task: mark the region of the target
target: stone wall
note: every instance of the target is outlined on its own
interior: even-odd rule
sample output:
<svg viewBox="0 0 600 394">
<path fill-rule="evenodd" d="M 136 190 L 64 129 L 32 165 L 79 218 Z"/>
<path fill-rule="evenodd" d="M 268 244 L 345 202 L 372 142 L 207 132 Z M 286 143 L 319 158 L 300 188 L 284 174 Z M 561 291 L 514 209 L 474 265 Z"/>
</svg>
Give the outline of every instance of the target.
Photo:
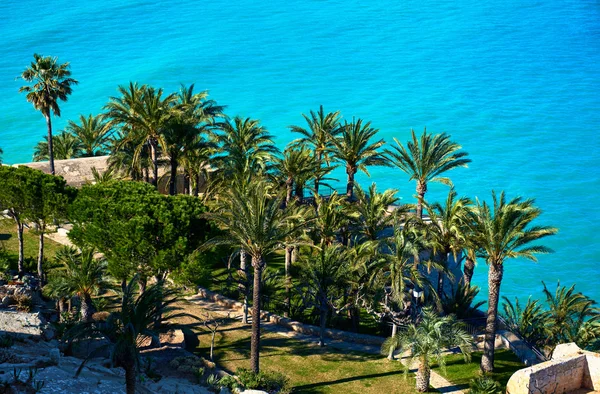
<svg viewBox="0 0 600 394">
<path fill-rule="evenodd" d="M 559 344 L 554 351 L 552 360 L 515 372 L 507 384 L 507 394 L 547 394 L 572 392 L 580 389 L 600 391 L 600 354 L 581 350 L 576 344 Z"/>
<path fill-rule="evenodd" d="M 7 333 L 14 336 L 26 336 L 41 337 L 45 333 L 46 323 L 40 313 L 31 313 L 8 311 L 2 311 L 0 314 L 0 335 Z"/>
</svg>

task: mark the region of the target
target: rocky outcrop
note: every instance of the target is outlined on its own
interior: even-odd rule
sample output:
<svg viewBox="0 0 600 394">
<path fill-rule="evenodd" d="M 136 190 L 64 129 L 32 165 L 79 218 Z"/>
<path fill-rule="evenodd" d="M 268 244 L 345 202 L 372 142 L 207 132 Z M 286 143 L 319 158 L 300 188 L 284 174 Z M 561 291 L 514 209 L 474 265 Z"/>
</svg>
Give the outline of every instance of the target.
<svg viewBox="0 0 600 394">
<path fill-rule="evenodd" d="M 4 334 L 5 333 L 17 337 L 29 337 L 51 339 L 53 335 L 52 330 L 39 312 L 31 313 L 8 311 L 0 311 L 0 333 Z"/>
<path fill-rule="evenodd" d="M 514 373 L 507 384 L 507 394 L 539 394 L 568 393 L 583 389 L 593 391 L 600 391 L 600 354 L 582 350 L 574 343 L 558 345 L 554 351 L 552 360 L 538 364 L 534 366 L 520 370 Z"/>
</svg>

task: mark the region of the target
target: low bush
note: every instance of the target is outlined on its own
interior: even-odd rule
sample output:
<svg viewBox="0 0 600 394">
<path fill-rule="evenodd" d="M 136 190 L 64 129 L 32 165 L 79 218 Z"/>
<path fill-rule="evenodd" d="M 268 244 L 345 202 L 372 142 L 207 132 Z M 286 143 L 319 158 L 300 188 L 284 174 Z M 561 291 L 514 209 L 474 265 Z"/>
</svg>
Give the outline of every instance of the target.
<svg viewBox="0 0 600 394">
<path fill-rule="evenodd" d="M 14 297 L 16 305 L 16 309 L 19 311 L 24 312 L 30 312 L 32 309 L 33 304 L 32 299 L 29 295 L 15 295 Z"/>
<path fill-rule="evenodd" d="M 469 384 L 469 394 L 496 394 L 501 392 L 499 383 L 488 377 L 484 376 L 479 377 L 471 380 Z"/>
<path fill-rule="evenodd" d="M 266 391 L 270 393 L 283 393 L 281 394 L 291 393 L 292 390 L 289 378 L 283 374 L 278 372 L 261 372 L 257 374 L 245 369 L 237 369 L 237 375 L 240 385 L 247 389 L 257 389 Z"/>
</svg>

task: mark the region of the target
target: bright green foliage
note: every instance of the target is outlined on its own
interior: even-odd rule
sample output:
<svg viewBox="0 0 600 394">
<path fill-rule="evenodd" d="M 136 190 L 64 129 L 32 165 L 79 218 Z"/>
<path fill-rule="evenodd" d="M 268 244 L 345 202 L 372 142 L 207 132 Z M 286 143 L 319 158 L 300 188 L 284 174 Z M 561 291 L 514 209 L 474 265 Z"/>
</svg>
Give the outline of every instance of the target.
<svg viewBox="0 0 600 394">
<path fill-rule="evenodd" d="M 467 287 L 461 283 L 459 283 L 451 294 L 444 293 L 441 300 L 444 313 L 456 315 L 460 319 L 465 319 L 473 317 L 479 311 L 477 310 L 487 302 L 484 301 L 480 301 L 473 303 L 480 290 L 478 286 L 471 286 Z"/>
<path fill-rule="evenodd" d="M 161 277 L 178 268 L 180 264 L 199 244 L 207 235 L 209 228 L 205 220 L 199 218 L 204 210 L 199 200 L 189 196 L 179 196 L 169 197 L 158 194 L 153 187 L 145 183 L 122 181 L 114 181 L 93 185 L 85 185 L 81 190 L 70 211 L 70 216 L 75 226 L 69 234 L 72 240 L 78 245 L 89 245 L 103 253 L 108 261 L 108 268 L 112 275 L 121 280 L 126 280 L 132 277 L 135 272 L 140 272 L 143 279 L 151 275 Z"/>
<path fill-rule="evenodd" d="M 333 140 L 332 157 L 340 162 L 344 163 L 348 178 L 347 185 L 347 198 L 352 200 L 354 191 L 354 177 L 359 170 L 369 175 L 367 168 L 369 166 L 387 165 L 387 162 L 382 154 L 377 150 L 384 145 L 383 139 L 372 143 L 372 139 L 376 136 L 378 129 L 372 128 L 370 122 L 363 123 L 363 119 L 358 119 L 350 123 L 345 123 L 341 128 L 340 134 Z"/>
<path fill-rule="evenodd" d="M 70 120 L 66 126 L 65 131 L 76 137 L 79 143 L 80 151 L 79 157 L 85 157 L 102 156 L 108 154 L 107 148 L 112 130 L 104 115 L 100 114 L 95 116 L 91 115 L 86 116 L 80 114 L 79 123 Z"/>
<path fill-rule="evenodd" d="M 263 172 L 267 170 L 270 162 L 279 151 L 274 144 L 272 135 L 270 135 L 265 127 L 260 125 L 259 121 L 248 118 L 235 117 L 231 120 L 217 124 L 220 133 L 216 136 L 216 140 L 219 145 L 220 154 L 214 158 L 216 164 L 219 169 L 223 170 L 226 176 L 237 175 L 249 172 Z"/>
<path fill-rule="evenodd" d="M 332 244 L 336 240 L 340 230 L 347 226 L 350 222 L 350 212 L 346 202 L 341 196 L 334 192 L 329 198 L 315 196 L 316 201 L 315 218 L 314 222 L 310 228 L 310 235 L 314 243 L 318 245 Z"/>
<path fill-rule="evenodd" d="M 428 182 L 439 182 L 444 184 L 451 185 L 450 179 L 441 175 L 450 170 L 460 167 L 466 167 L 471 160 L 466 158 L 467 152 L 460 151 L 461 146 L 451 141 L 450 136 L 444 133 L 432 135 L 425 130 L 419 139 L 411 129 L 412 141 L 408 141 L 406 147 L 395 139 L 396 144 L 392 150 L 385 150 L 392 164 L 400 169 L 410 176 L 410 180 L 417 180 L 416 190 L 418 195 L 417 216 L 422 217 L 422 205 Z"/>
<path fill-rule="evenodd" d="M 356 191 L 356 202 L 350 208 L 354 215 L 353 220 L 357 233 L 361 239 L 374 241 L 379 238 L 381 232 L 392 225 L 399 212 L 392 213 L 388 211 L 389 207 L 399 201 L 395 196 L 397 190 L 391 189 L 386 190 L 382 193 L 377 192 L 376 184 L 372 183 L 367 193 L 357 184 Z"/>
<path fill-rule="evenodd" d="M 439 317 L 431 308 L 424 308 L 421 317 L 421 321 L 417 324 L 411 324 L 394 337 L 388 338 L 382 346 L 382 353 L 388 354 L 390 346 L 401 351 L 410 351 L 409 366 L 414 362 L 419 364 L 417 374 L 427 374 L 425 389 L 429 386 L 429 379 L 428 372 L 431 364 L 435 362 L 444 370 L 445 366 L 444 352 L 448 349 L 458 347 L 464 356 L 465 361 L 469 361 L 473 343 L 473 339 L 452 316 Z M 417 386 L 418 391 L 423 391 Z M 416 380 L 419 381 L 419 375 Z"/>
<path fill-rule="evenodd" d="M 44 291 L 48 295 L 52 295 L 58 298 L 66 298 L 74 296 L 78 296 L 81 302 L 80 311 L 80 317 L 82 321 L 90 321 L 94 310 L 91 297 L 97 294 L 108 286 L 106 278 L 106 261 L 102 258 L 94 259 L 94 250 L 89 248 L 84 248 L 80 253 L 77 249 L 70 247 L 65 247 L 57 252 L 56 259 L 60 266 L 52 273 L 48 285 L 49 289 Z"/>
<path fill-rule="evenodd" d="M 310 151 L 303 147 L 301 148 L 287 148 L 283 153 L 283 157 L 276 157 L 274 160 L 275 175 L 279 182 L 285 185 L 286 191 L 286 204 L 290 203 L 295 185 L 297 193 L 301 194 L 296 196 L 301 200 L 304 187 L 308 179 L 312 177 L 319 171 L 319 167 L 315 163 Z"/>
<path fill-rule="evenodd" d="M 64 160 L 82 157 L 83 153 L 83 146 L 77 137 L 65 131 L 64 131 L 52 137 L 54 160 Z M 49 150 L 48 137 L 44 136 L 42 141 L 38 142 L 34 149 L 33 161 L 37 162 L 49 160 Z"/>
<path fill-rule="evenodd" d="M 501 393 L 500 386 L 497 382 L 490 378 L 485 376 L 480 376 L 480 377 L 473 379 L 469 382 L 469 394 L 496 394 Z"/>
<path fill-rule="evenodd" d="M 547 341 L 553 346 L 562 343 L 575 342 L 583 348 L 587 348 L 591 350 L 600 350 L 600 308 L 596 307 L 596 302 L 588 297 L 579 292 L 575 292 L 575 284 L 568 288 L 564 286 L 560 286 L 560 282 L 558 282 L 554 293 L 550 292 L 544 282 L 544 288 L 543 292 L 546 297 L 546 303 L 549 307 L 549 317 L 550 335 Z"/>
<path fill-rule="evenodd" d="M 536 346 L 543 347 L 547 342 L 550 331 L 549 313 L 543 307 L 539 300 L 532 300 L 530 296 L 524 309 L 516 296 L 514 305 L 507 297 L 503 297 L 503 312 L 502 314 L 511 330 L 520 335 Z"/>
</svg>

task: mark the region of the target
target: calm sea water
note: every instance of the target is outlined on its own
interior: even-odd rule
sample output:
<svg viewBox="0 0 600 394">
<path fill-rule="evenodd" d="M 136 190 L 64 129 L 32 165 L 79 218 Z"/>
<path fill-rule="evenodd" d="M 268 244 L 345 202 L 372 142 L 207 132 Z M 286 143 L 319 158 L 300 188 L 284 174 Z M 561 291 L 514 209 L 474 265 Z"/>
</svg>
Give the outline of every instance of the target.
<svg viewBox="0 0 600 394">
<path fill-rule="evenodd" d="M 228 112 L 260 119 L 276 137 L 281 148 L 293 138 L 286 126 L 303 123 L 300 114 L 323 104 L 327 110 L 341 110 L 345 118 L 359 117 L 371 120 L 387 141 L 407 141 L 411 129 L 450 133 L 472 156 L 471 167 L 450 172 L 459 194 L 490 200 L 491 190 L 506 190 L 509 196 L 535 197 L 545 212 L 538 223 L 560 227 L 560 233 L 545 243 L 557 252 L 541 256 L 537 264 L 520 260 L 507 262 L 502 294 L 512 297 L 540 296 L 542 279 L 553 287 L 558 279 L 565 284 L 577 283 L 577 288 L 600 302 L 600 203 L 600 93 L 600 7 L 597 1 L 507 1 L 500 3 L 476 1 L 379 1 L 203 2 L 184 0 L 166 2 L 122 0 L 90 1 L 6 1 L 0 2 L 0 145 L 7 163 L 30 161 L 35 143 L 45 134 L 44 120 L 17 91 L 22 82 L 15 80 L 37 52 L 71 62 L 74 77 L 80 81 L 55 124 L 56 131 L 80 114 L 98 113 L 119 84 L 137 81 L 176 90 L 180 83 L 196 83 L 197 88 L 210 90 L 211 97 L 228 106 Z M 414 186 L 403 173 L 389 168 L 372 168 L 371 178 L 381 188 L 398 188 L 403 201 L 412 201 Z M 476 283 L 486 288 L 486 265 L 481 261 L 476 270 Z M 429 199 L 442 199 L 447 191 L 444 186 L 430 186 Z M 365 185 L 371 181 L 362 175 L 359 180 Z"/>
</svg>

